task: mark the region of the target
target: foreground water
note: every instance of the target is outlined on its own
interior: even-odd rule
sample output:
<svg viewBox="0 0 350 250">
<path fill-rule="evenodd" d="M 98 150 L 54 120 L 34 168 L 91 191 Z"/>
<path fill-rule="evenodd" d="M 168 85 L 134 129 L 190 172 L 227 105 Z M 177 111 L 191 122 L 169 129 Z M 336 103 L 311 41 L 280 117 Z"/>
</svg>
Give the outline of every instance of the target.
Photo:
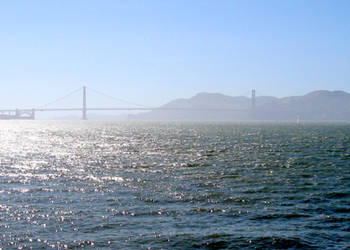
<svg viewBox="0 0 350 250">
<path fill-rule="evenodd" d="M 175 248 L 179 249 L 200 248 L 314 248 L 346 249 L 350 245 L 350 124 L 240 124 L 218 123 L 122 123 L 86 122 L 0 121 L 0 247 L 5 248 L 113 248 Z"/>
</svg>

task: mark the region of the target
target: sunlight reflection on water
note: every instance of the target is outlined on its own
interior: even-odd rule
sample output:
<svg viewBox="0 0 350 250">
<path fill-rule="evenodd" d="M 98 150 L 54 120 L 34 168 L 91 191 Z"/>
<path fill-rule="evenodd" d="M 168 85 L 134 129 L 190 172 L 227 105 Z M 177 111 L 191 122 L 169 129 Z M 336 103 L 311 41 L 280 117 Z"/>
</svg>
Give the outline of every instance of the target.
<svg viewBox="0 0 350 250">
<path fill-rule="evenodd" d="M 307 124 L 298 126 L 291 124 L 179 123 L 142 123 L 27 121 L 0 121 L 0 230 L 0 246 L 5 248 L 14 247 L 55 247 L 138 248 L 142 247 L 167 248 L 227 248 L 231 247 L 252 248 L 309 248 L 313 247 L 332 248 L 344 248 L 348 246 L 350 198 L 349 194 L 350 168 L 350 126 L 346 124 Z"/>
</svg>

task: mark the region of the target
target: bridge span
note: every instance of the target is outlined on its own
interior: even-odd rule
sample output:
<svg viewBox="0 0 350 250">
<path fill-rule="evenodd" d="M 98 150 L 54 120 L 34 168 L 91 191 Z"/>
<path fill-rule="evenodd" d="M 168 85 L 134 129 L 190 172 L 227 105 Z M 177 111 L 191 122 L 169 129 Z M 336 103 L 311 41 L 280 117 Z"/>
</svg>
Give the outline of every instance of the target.
<svg viewBox="0 0 350 250">
<path fill-rule="evenodd" d="M 11 120 L 9 119 L 18 120 L 34 120 L 36 112 L 45 112 L 68 111 L 77 111 L 82 112 L 82 120 L 87 120 L 87 112 L 90 111 L 150 111 L 154 110 L 173 111 L 199 111 L 203 112 L 216 111 L 247 112 L 251 112 L 252 115 L 255 116 L 255 90 L 252 90 L 252 95 L 251 102 L 252 104 L 250 109 L 243 109 L 221 108 L 182 108 L 176 107 L 172 108 L 166 107 L 112 107 L 90 108 L 87 107 L 87 87 L 82 87 L 83 93 L 82 107 L 66 108 L 46 108 L 38 107 L 40 108 L 22 109 L 0 109 L 0 120 Z"/>
</svg>

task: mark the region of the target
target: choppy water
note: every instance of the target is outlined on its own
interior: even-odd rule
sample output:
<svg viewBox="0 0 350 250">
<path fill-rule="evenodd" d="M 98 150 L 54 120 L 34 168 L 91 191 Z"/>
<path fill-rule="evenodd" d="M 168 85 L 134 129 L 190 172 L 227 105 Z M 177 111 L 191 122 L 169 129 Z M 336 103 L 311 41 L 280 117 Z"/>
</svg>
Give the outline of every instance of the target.
<svg viewBox="0 0 350 250">
<path fill-rule="evenodd" d="M 178 123 L 135 123 L 0 121 L 0 248 L 80 248 L 163 248 L 167 249 L 212 248 L 317 248 L 344 249 L 350 246 L 350 124 L 310 124 L 306 125 L 282 124 Z"/>
</svg>

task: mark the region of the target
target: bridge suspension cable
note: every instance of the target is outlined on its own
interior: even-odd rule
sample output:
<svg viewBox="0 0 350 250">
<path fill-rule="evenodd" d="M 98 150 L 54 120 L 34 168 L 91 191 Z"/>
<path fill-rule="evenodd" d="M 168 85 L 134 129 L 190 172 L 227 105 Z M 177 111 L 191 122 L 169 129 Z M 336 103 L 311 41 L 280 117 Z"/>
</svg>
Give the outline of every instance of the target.
<svg viewBox="0 0 350 250">
<path fill-rule="evenodd" d="M 72 91 L 66 95 L 62 97 L 55 99 L 55 100 L 45 104 L 38 107 L 36 108 L 38 109 L 42 109 L 47 107 L 60 101 L 65 99 L 82 90 L 83 88 L 81 87 Z"/>
<path fill-rule="evenodd" d="M 148 106 L 132 102 L 127 101 L 119 98 L 114 97 L 99 91 L 91 88 L 89 87 L 85 87 L 89 90 L 96 93 L 97 94 L 101 95 L 110 99 L 113 99 L 115 101 L 121 102 L 136 106 L 140 107 L 149 108 L 151 107 L 149 106 Z"/>
<path fill-rule="evenodd" d="M 125 110 L 129 111 L 134 110 L 144 111 L 149 110 L 176 110 L 209 111 L 207 110 L 214 111 L 250 111 L 255 115 L 255 99 L 256 91 L 252 89 L 252 102 L 251 109 L 243 109 L 221 108 L 199 108 L 163 107 L 151 107 L 117 98 L 94 89 L 88 88 L 91 91 L 108 98 L 121 102 L 127 103 L 139 107 L 115 107 L 107 108 L 109 107 L 95 108 L 86 108 L 86 91 L 87 87 L 84 86 L 74 90 L 62 97 L 56 99 L 43 105 L 33 109 L 6 109 L 0 110 L 0 117 L 1 119 L 1 114 L 7 112 L 8 114 L 4 116 L 7 119 L 35 119 L 35 112 L 40 111 L 42 112 L 47 111 L 81 111 L 83 114 L 83 119 L 86 119 L 86 111 L 100 111 Z M 83 107 L 67 108 L 47 108 L 47 107 L 69 97 L 78 92 L 83 90 Z"/>
</svg>

